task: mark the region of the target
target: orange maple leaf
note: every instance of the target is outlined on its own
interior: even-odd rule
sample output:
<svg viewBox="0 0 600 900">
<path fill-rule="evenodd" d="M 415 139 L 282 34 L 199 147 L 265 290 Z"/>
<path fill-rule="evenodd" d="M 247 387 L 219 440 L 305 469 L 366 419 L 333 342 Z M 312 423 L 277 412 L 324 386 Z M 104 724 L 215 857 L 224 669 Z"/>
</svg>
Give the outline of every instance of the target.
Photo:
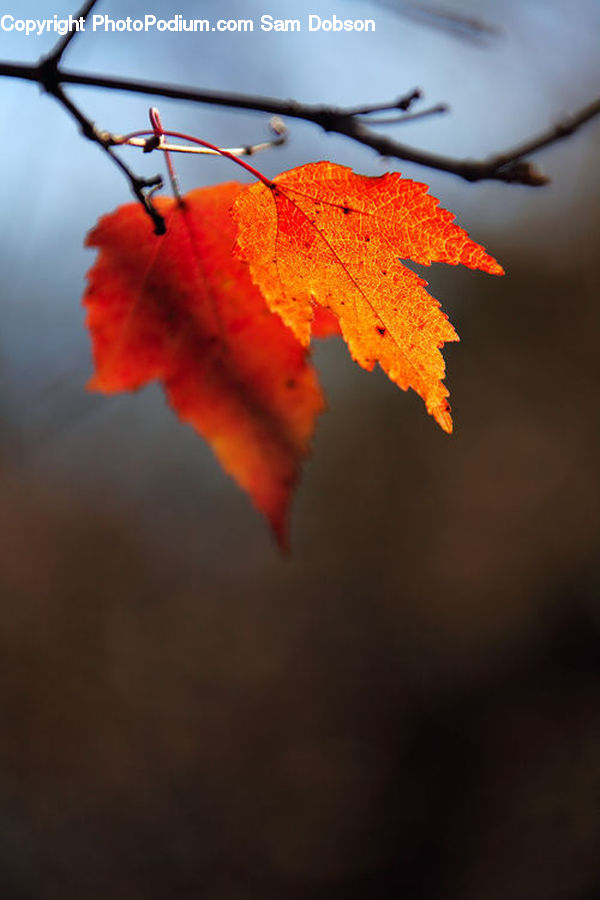
<svg viewBox="0 0 600 900">
<path fill-rule="evenodd" d="M 277 316 L 269 311 L 261 294 L 250 279 L 247 266 L 231 255 L 236 231 L 228 209 L 243 187 L 233 182 L 190 192 L 183 200 L 156 199 L 156 207 L 168 223 L 165 237 L 154 236 L 150 221 L 139 204 L 129 204 L 102 218 L 85 242 L 101 250 L 88 276 L 89 284 L 84 299 L 92 339 L 96 371 L 88 387 L 107 393 L 138 388 L 155 378 L 161 380 L 172 407 L 209 442 L 222 465 L 251 496 L 256 506 L 266 515 L 281 545 L 286 546 L 288 508 L 301 463 L 308 451 L 316 416 L 325 406 L 314 369 L 308 364 L 306 350 Z"/>
<path fill-rule="evenodd" d="M 428 266 L 432 261 L 463 265 L 495 274 L 503 274 L 501 266 L 453 222 L 455 216 L 440 207 L 426 185 L 401 178 L 399 172 L 369 178 L 327 161 L 300 167 L 254 185 L 239 194 L 232 210 L 238 226 L 237 254 L 249 263 L 252 278 L 262 291 L 271 310 L 276 311 L 305 346 L 310 341 L 314 302 L 335 313 L 354 360 L 370 371 L 377 361 L 395 383 L 405 390 L 411 387 L 421 395 L 427 408 L 445 431 L 452 431 L 447 389 L 442 382 L 446 369 L 439 347 L 459 338 L 437 302 L 425 290 L 426 282 L 402 264 L 405 258 Z"/>
</svg>

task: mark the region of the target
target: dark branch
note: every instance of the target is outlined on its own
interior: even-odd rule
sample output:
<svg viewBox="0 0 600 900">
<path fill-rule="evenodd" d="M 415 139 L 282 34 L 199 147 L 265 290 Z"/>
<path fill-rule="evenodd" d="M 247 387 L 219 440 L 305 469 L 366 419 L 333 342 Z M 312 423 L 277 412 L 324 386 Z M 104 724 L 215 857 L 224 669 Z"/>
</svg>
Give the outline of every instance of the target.
<svg viewBox="0 0 600 900">
<path fill-rule="evenodd" d="M 400 124 L 430 117 L 434 115 L 447 113 L 449 109 L 448 105 L 444 104 L 438 104 L 432 107 L 412 113 L 404 113 L 396 116 L 382 117 L 373 117 L 369 116 L 368 121 L 364 124 L 373 125 L 383 125 Z"/>
<path fill-rule="evenodd" d="M 45 59 L 45 63 L 50 67 L 57 68 L 67 47 L 78 32 L 77 28 L 72 27 L 57 43 L 51 52 Z M 97 0 L 87 0 L 73 18 L 80 21 L 86 17 L 96 4 Z"/>
<path fill-rule="evenodd" d="M 395 110 L 407 111 L 414 102 L 422 98 L 422 91 L 418 88 L 416 88 L 391 103 L 387 103 L 354 107 L 344 109 L 345 116 L 359 116 L 368 115 L 375 112 L 379 112 Z"/>
<path fill-rule="evenodd" d="M 160 174 L 150 178 L 143 178 L 135 174 L 116 154 L 112 145 L 112 136 L 98 130 L 95 126 L 65 94 L 59 84 L 45 88 L 78 123 L 84 136 L 100 146 L 103 150 L 124 174 L 136 199 L 140 202 L 154 223 L 155 234 L 160 235 L 166 233 L 166 227 L 164 219 L 154 206 L 151 199 L 152 191 L 163 185 Z"/>
<path fill-rule="evenodd" d="M 113 148 L 111 136 L 98 130 L 95 125 L 63 91 L 61 74 L 59 64 L 65 51 L 78 31 L 77 23 L 82 22 L 96 4 L 97 0 L 85 0 L 84 4 L 73 19 L 70 29 L 61 38 L 50 53 L 41 59 L 35 70 L 37 74 L 37 80 L 44 90 L 56 99 L 61 105 L 78 123 L 84 136 L 101 147 L 122 172 L 129 182 L 133 194 L 142 205 L 154 223 L 155 233 L 159 235 L 167 232 L 164 219 L 154 206 L 151 198 L 152 192 L 162 185 L 162 178 L 158 175 L 148 179 L 136 175 L 116 154 Z"/>
<path fill-rule="evenodd" d="M 314 123 L 329 132 L 341 134 L 359 143 L 370 147 L 383 156 L 407 161 L 454 174 L 469 181 L 494 180 L 536 186 L 546 183 L 548 179 L 525 156 L 570 135 L 582 125 L 600 113 L 600 98 L 574 114 L 567 120 L 514 148 L 483 160 L 463 160 L 430 153 L 414 148 L 372 131 L 357 117 L 382 106 L 348 109 L 319 105 L 308 105 L 266 97 L 193 89 L 172 85 L 58 70 L 54 74 L 57 84 L 82 85 L 214 105 L 233 109 L 259 111 L 283 117 L 300 119 Z M 38 66 L 0 62 L 0 76 L 20 78 L 42 84 L 48 91 L 47 74 L 42 64 Z M 398 101 L 384 105 L 387 109 L 398 108 Z"/>
</svg>

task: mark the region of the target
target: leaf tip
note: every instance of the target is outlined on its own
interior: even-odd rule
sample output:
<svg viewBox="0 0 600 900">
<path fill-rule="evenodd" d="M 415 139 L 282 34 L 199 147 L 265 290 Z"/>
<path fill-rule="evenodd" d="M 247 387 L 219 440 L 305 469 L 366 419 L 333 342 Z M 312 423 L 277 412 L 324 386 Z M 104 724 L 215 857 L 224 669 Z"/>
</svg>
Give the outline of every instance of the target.
<svg viewBox="0 0 600 900">
<path fill-rule="evenodd" d="M 101 392 L 102 388 L 100 383 L 100 379 L 97 373 L 88 379 L 85 385 L 86 391 L 91 392 Z"/>
<path fill-rule="evenodd" d="M 486 271 L 490 274 L 500 276 L 504 275 L 505 271 L 503 267 L 494 259 L 490 257 L 491 262 L 488 267 Z"/>
<path fill-rule="evenodd" d="M 284 507 L 280 507 L 275 513 L 267 513 L 267 518 L 278 547 L 283 556 L 289 557 L 291 554 L 290 531 L 289 524 L 289 497 Z"/>
<path fill-rule="evenodd" d="M 431 411 L 433 416 L 442 429 L 448 434 L 452 434 L 453 430 L 453 423 L 449 404 L 445 401 L 441 406 Z"/>
</svg>

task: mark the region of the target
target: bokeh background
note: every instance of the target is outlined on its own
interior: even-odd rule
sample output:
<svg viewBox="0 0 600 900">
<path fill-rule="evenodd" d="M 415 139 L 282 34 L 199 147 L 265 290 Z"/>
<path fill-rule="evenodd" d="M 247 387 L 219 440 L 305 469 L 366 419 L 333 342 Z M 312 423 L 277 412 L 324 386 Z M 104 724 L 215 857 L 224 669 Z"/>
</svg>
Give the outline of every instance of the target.
<svg viewBox="0 0 600 900">
<path fill-rule="evenodd" d="M 97 148 L 86 143 L 57 104 L 27 83 L 0 83 L 2 179 L 0 382 L 0 895 L 7 900 L 162 900 L 166 898 L 332 900 L 592 900 L 600 895 L 600 706 L 599 237 L 598 122 L 535 157 L 553 180 L 543 189 L 466 182 L 414 166 L 391 164 L 430 189 L 506 267 L 503 280 L 436 265 L 426 275 L 462 337 L 446 349 L 456 433 L 449 439 L 426 414 L 420 399 L 355 366 L 340 341 L 321 342 L 314 354 L 328 398 L 294 507 L 291 558 L 281 558 L 262 520 L 190 429 L 178 423 L 157 387 L 110 399 L 84 391 L 92 367 L 80 299 L 93 255 L 81 242 L 98 217 L 129 199 L 126 184 Z M 345 0 L 312 6 L 281 0 L 271 9 L 251 0 L 146 5 L 102 0 L 97 11 L 120 17 L 154 11 L 163 16 L 304 18 L 307 13 L 376 19 L 376 34 L 79 35 L 65 63 L 74 69 L 346 105 L 388 100 L 419 84 L 430 103 L 449 102 L 449 115 L 389 130 L 400 139 L 439 152 L 475 158 L 511 146 L 593 99 L 599 81 L 600 8 L 595 0 L 449 0 L 442 10 L 423 4 Z M 266 175 L 324 157 L 373 175 L 391 166 L 368 150 L 292 121 L 289 145 L 259 159 Z M 226 146 L 263 139 L 267 116 L 160 101 L 164 122 Z M 99 124 L 117 133 L 145 126 L 149 99 L 75 87 L 70 93 Z M 185 159 L 178 166 L 184 190 L 238 176 L 225 161 Z M 33 60 L 50 49 L 52 39 L 0 34 L 0 59 Z M 11 11 L 20 16 L 69 15 L 71 4 L 58 0 Z M 154 175 L 161 161 L 127 151 L 136 170 Z"/>
</svg>

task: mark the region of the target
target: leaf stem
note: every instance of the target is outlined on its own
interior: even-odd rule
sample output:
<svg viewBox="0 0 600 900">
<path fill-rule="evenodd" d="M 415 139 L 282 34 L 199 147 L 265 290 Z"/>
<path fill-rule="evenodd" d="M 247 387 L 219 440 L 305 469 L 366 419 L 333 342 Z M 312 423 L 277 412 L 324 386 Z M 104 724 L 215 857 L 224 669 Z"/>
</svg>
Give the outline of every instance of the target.
<svg viewBox="0 0 600 900">
<path fill-rule="evenodd" d="M 174 196 L 180 204 L 182 199 L 177 176 L 174 167 L 169 150 L 163 146 L 163 140 L 165 133 L 159 112 L 156 107 L 151 107 L 149 111 L 149 116 L 153 131 L 153 137 L 157 140 L 158 148 L 163 149 L 168 172 L 169 178 Z"/>
</svg>

